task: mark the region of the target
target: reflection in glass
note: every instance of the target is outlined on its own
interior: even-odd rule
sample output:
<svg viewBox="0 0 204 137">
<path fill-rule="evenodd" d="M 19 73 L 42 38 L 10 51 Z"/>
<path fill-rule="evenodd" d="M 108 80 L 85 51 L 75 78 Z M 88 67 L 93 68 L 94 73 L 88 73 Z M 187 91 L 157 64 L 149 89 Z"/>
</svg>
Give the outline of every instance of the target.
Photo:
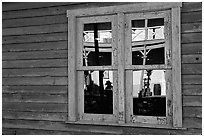
<svg viewBox="0 0 204 137">
<path fill-rule="evenodd" d="M 141 70 L 139 71 L 133 71 L 133 114 L 136 115 L 155 116 L 166 116 L 166 85 L 165 74 L 165 70 Z"/>
<path fill-rule="evenodd" d="M 148 40 L 157 39 L 164 39 L 164 18 L 157 18 L 155 19 L 148 19 L 148 26 L 147 24 L 148 30 Z"/>
<path fill-rule="evenodd" d="M 145 40 L 145 20 L 133 20 L 132 23 L 132 41 L 140 41 Z"/>
<path fill-rule="evenodd" d="M 111 65 L 111 61 L 112 47 L 111 45 L 112 41 L 112 35 L 111 24 L 110 22 L 107 22 L 103 23 L 96 23 L 84 24 L 83 39 L 83 66 L 98 66 Z"/>
<path fill-rule="evenodd" d="M 113 114 L 113 71 L 109 71 L 108 70 L 104 71 L 84 71 L 84 111 L 85 113 L 100 114 Z"/>
</svg>

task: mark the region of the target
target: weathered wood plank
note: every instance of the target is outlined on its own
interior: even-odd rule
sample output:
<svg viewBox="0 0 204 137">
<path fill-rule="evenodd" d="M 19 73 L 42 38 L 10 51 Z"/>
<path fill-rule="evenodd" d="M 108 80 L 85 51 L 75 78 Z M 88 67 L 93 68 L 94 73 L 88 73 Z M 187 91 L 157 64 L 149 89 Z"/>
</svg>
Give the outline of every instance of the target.
<svg viewBox="0 0 204 137">
<path fill-rule="evenodd" d="M 67 49 L 67 41 L 58 41 L 56 42 L 50 42 L 34 43 L 30 43 L 14 44 L 2 45 L 2 51 L 5 52 L 9 52 L 24 51 L 34 51 L 49 50 L 60 50 Z"/>
<path fill-rule="evenodd" d="M 202 3 L 200 2 L 183 2 L 182 5 L 181 12 L 188 12 L 197 11 L 201 11 L 202 9 Z"/>
<path fill-rule="evenodd" d="M 129 4 L 127 3 L 123 3 L 119 2 L 117 3 L 105 2 L 107 3 L 101 2 L 102 3 L 96 2 L 89 3 L 85 2 L 87 3 L 80 3 L 72 5 L 68 5 L 68 4 L 63 6 L 51 7 L 44 8 L 32 9 L 27 9 L 25 13 L 25 10 L 12 11 L 4 12 L 2 14 L 2 19 L 20 18 L 31 17 L 44 16 L 53 15 L 57 15 L 64 14 L 66 17 L 66 10 L 71 9 L 88 8 L 92 7 L 96 7 L 109 6 L 114 5 Z"/>
<path fill-rule="evenodd" d="M 53 25 L 46 25 L 36 26 L 22 27 L 10 28 L 6 28 L 2 29 L 2 32 L 3 36 L 17 35 L 21 35 L 36 34 L 52 33 L 61 32 L 66 32 L 67 30 L 67 24 L 55 24 Z"/>
<path fill-rule="evenodd" d="M 182 72 L 180 73 L 185 74 L 196 74 L 194 75 L 202 74 L 202 64 L 182 64 L 182 68 L 181 66 L 182 70 Z"/>
<path fill-rule="evenodd" d="M 202 84 L 202 75 L 182 75 L 182 84 L 190 85 L 193 84 L 200 84 L 198 85 Z"/>
<path fill-rule="evenodd" d="M 182 55 L 181 58 L 182 56 L 181 62 L 184 64 L 201 64 L 202 62 L 202 54 L 195 54 L 189 55 L 191 54 L 187 55 Z"/>
<path fill-rule="evenodd" d="M 36 103 L 28 102 L 30 103 L 26 102 L 28 103 L 22 102 L 6 102 L 8 103 L 2 102 L 2 111 L 29 111 L 46 112 L 56 112 L 54 113 L 61 112 L 67 112 L 67 104 L 53 103 L 48 103 L 50 104 L 44 103 Z"/>
<path fill-rule="evenodd" d="M 33 68 L 29 69 L 2 69 L 2 77 L 20 77 L 24 76 L 22 77 L 38 76 L 43 76 L 41 77 L 50 76 L 67 76 L 67 70 L 68 72 L 67 68 L 36 68 L 32 69 Z"/>
<path fill-rule="evenodd" d="M 16 135 L 16 130 L 15 129 L 3 128 L 2 129 L 2 135 Z"/>
<path fill-rule="evenodd" d="M 202 42 L 202 33 L 185 33 L 181 35 L 181 42 L 182 44 L 187 43 L 197 43 Z"/>
<path fill-rule="evenodd" d="M 11 3 L 9 2 L 3 2 L 2 12 L 3 11 L 19 10 L 21 10 L 37 8 L 50 7 L 55 6 L 68 5 L 77 4 L 81 4 L 77 2 L 48 2 L 50 3 L 46 2 L 39 2 L 41 3 L 37 2 L 14 2 L 16 3 L 12 2 Z"/>
<path fill-rule="evenodd" d="M 200 118 L 183 118 L 183 127 L 188 128 L 200 128 L 201 130 L 202 126 L 202 119 Z"/>
<path fill-rule="evenodd" d="M 181 16 L 181 21 L 182 25 L 184 23 L 191 23 L 198 22 L 202 22 L 202 11 L 198 11 L 196 12 L 192 12 L 182 13 Z"/>
<path fill-rule="evenodd" d="M 68 59 L 48 59 L 46 60 L 25 60 L 9 61 L 2 61 L 2 68 L 31 68 L 42 67 L 40 68 L 45 67 L 64 67 L 68 65 L 67 60 Z"/>
<path fill-rule="evenodd" d="M 187 43 L 185 44 L 181 44 L 181 52 L 183 55 L 186 54 L 201 54 L 202 52 L 202 43 Z"/>
<path fill-rule="evenodd" d="M 182 94 L 187 96 L 190 95 L 202 95 L 202 85 L 182 85 L 182 91 L 183 93 Z"/>
<path fill-rule="evenodd" d="M 32 26 L 46 25 L 51 24 L 62 24 L 67 22 L 67 17 L 66 19 L 65 15 L 56 15 L 54 16 L 46 16 L 38 17 L 26 18 L 12 19 L 2 20 L 2 28 L 21 27 L 30 26 Z"/>
<path fill-rule="evenodd" d="M 23 119 L 27 120 L 25 119 L 32 120 L 43 120 L 58 121 L 65 121 L 67 118 L 67 113 L 53 113 L 45 112 L 47 113 L 43 112 L 22 112 L 14 111 L 16 112 L 12 111 L 2 111 L 2 118 L 7 119 Z"/>
<path fill-rule="evenodd" d="M 183 109 L 183 117 L 187 117 L 198 118 L 202 118 L 202 107 L 197 107 L 193 106 L 195 107 L 191 107 L 187 106 L 189 107 L 184 106 Z"/>
<path fill-rule="evenodd" d="M 29 35 L 13 36 L 6 36 L 2 38 L 2 43 L 5 44 L 20 43 L 28 43 L 43 42 L 56 41 L 60 41 L 67 40 L 67 33 L 52 33 L 50 34 L 43 34 Z"/>
<path fill-rule="evenodd" d="M 66 50 L 53 50 L 51 51 L 39 51 L 35 52 L 37 51 L 25 52 L 12 52 L 2 53 L 2 60 L 22 60 L 27 59 L 25 60 L 30 59 L 56 59 L 63 58 L 61 59 L 65 58 L 63 59 L 67 58 L 67 55 L 68 51 Z"/>
<path fill-rule="evenodd" d="M 191 33 L 198 32 L 202 32 L 202 23 L 200 22 L 198 23 L 194 23 L 182 24 L 181 27 L 181 33 Z"/>
<path fill-rule="evenodd" d="M 201 107 L 202 105 L 202 96 L 183 96 L 183 106 L 197 106 Z"/>
<path fill-rule="evenodd" d="M 9 94 L 16 93 L 31 94 L 35 93 L 36 94 L 63 94 L 67 93 L 67 86 L 44 86 L 46 85 L 39 86 L 35 86 L 31 85 L 33 86 L 2 86 L 2 93 L 11 93 Z"/>
<path fill-rule="evenodd" d="M 51 94 L 2 94 L 2 101 L 5 102 L 31 102 L 36 103 L 34 102 L 39 103 L 67 103 L 67 95 L 66 93 L 64 94 L 53 94 L 55 95 Z"/>
<path fill-rule="evenodd" d="M 2 81 L 2 85 L 67 85 L 67 79 L 69 78 L 65 77 L 23 77 L 19 78 L 3 78 Z"/>
<path fill-rule="evenodd" d="M 118 128 L 107 126 L 100 126 L 88 125 L 90 126 L 84 125 L 66 124 L 65 122 L 61 122 L 43 121 L 25 120 L 14 120 L 4 119 L 2 120 L 3 124 L 3 128 L 17 128 L 24 129 L 22 128 L 31 129 L 41 129 L 45 130 L 62 131 L 81 132 L 98 133 L 98 134 L 102 133 L 117 134 L 122 134 L 122 128 Z"/>
</svg>

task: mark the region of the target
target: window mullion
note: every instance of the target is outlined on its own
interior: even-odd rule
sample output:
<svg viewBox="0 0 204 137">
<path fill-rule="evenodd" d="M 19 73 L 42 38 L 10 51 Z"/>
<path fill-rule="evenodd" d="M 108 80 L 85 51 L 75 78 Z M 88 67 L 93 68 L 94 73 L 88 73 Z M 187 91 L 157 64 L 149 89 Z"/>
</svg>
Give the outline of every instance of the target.
<svg viewBox="0 0 204 137">
<path fill-rule="evenodd" d="M 125 31 L 124 22 L 124 13 L 120 13 L 117 15 L 118 19 L 118 93 L 119 97 L 118 103 L 119 101 L 118 114 L 118 122 L 121 123 L 125 123 L 125 113 L 124 96 L 125 98 L 124 90 L 125 84 L 124 86 L 125 78 L 125 55 L 124 46 L 125 40 L 124 29 Z"/>
</svg>

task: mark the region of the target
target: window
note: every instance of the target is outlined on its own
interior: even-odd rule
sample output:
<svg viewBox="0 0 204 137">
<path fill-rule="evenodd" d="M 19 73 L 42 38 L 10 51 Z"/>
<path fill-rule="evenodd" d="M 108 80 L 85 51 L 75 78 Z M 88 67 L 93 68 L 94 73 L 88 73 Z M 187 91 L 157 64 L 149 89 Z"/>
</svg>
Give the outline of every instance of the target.
<svg viewBox="0 0 204 137">
<path fill-rule="evenodd" d="M 72 10 L 68 11 L 68 122 L 108 124 L 119 125 L 144 126 L 181 127 L 182 123 L 181 91 L 180 56 L 180 3 L 143 3 L 136 4 L 117 6 L 76 10 Z"/>
</svg>

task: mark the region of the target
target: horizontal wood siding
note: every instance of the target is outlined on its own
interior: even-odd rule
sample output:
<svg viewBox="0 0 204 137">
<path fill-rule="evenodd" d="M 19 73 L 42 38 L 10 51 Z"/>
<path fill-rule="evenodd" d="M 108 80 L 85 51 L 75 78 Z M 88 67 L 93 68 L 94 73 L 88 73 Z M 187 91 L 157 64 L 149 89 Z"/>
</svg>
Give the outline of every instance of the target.
<svg viewBox="0 0 204 137">
<path fill-rule="evenodd" d="M 181 44 L 182 52 L 182 83 L 183 105 L 183 126 L 190 129 L 202 129 L 202 4 L 200 3 L 196 3 L 193 2 L 189 3 L 183 3 L 183 6 L 181 12 L 181 38 L 182 46 Z"/>
<path fill-rule="evenodd" d="M 202 38 L 202 7 L 201 3 L 184 3 L 181 12 L 181 31 L 182 71 L 183 116 L 183 125 L 188 130 L 172 130 L 148 128 L 113 127 L 103 126 L 65 124 L 67 117 L 67 52 L 67 25 L 66 10 L 71 9 L 95 7 L 117 5 L 130 3 L 77 3 L 73 2 L 69 3 L 25 3 L 4 3 L 2 5 L 2 66 L 2 85 L 2 115 L 3 119 L 2 124 L 2 133 L 5 134 L 53 134 L 57 135 L 68 134 L 201 134 L 202 106 L 202 101 L 201 97 L 202 93 Z"/>
</svg>

